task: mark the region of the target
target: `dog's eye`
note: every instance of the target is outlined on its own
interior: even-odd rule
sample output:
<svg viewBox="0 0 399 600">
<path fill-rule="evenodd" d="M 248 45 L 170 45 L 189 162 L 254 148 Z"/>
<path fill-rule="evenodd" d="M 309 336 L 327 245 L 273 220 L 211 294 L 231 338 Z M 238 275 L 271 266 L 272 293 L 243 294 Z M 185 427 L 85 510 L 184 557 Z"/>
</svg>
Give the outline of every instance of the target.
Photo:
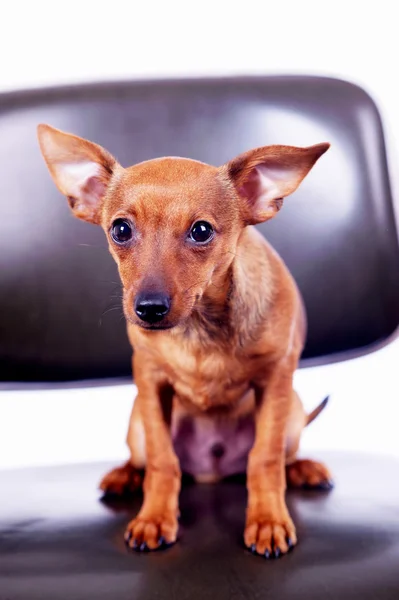
<svg viewBox="0 0 399 600">
<path fill-rule="evenodd" d="M 116 219 L 112 225 L 111 232 L 111 236 L 114 241 L 118 244 L 124 244 L 131 240 L 132 236 L 132 227 L 129 222 L 123 219 Z"/>
<path fill-rule="evenodd" d="M 189 236 L 191 240 L 198 244 L 203 244 L 211 240 L 212 236 L 213 238 L 214 231 L 212 227 L 208 222 L 204 221 L 197 221 L 191 228 Z"/>
</svg>

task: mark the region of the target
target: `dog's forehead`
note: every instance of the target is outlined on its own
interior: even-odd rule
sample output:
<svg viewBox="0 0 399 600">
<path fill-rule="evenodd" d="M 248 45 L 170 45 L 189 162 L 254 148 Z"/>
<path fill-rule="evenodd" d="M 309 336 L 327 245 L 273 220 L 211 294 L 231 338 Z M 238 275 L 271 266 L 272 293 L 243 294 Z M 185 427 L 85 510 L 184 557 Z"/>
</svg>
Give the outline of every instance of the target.
<svg viewBox="0 0 399 600">
<path fill-rule="evenodd" d="M 133 166 L 125 170 L 125 176 L 126 182 L 134 185 L 138 183 L 150 185 L 177 185 L 195 181 L 199 178 L 216 176 L 218 169 L 205 163 L 195 160 L 178 157 L 164 157 L 143 162 Z"/>
<path fill-rule="evenodd" d="M 116 181 L 110 202 L 111 211 L 116 210 L 125 210 L 139 211 L 140 215 L 147 220 L 158 213 L 167 212 L 173 212 L 176 216 L 181 213 L 182 218 L 188 216 L 187 211 L 198 209 L 205 206 L 209 207 L 216 202 L 220 202 L 223 196 L 223 178 L 218 168 L 193 160 L 181 158 L 168 157 L 149 161 L 124 169 Z"/>
</svg>

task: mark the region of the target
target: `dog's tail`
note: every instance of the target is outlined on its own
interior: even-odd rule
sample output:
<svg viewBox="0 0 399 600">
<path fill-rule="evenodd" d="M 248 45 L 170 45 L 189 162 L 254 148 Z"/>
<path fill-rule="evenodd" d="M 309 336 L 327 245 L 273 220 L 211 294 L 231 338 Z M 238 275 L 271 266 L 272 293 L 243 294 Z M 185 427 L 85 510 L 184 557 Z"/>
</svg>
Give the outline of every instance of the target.
<svg viewBox="0 0 399 600">
<path fill-rule="evenodd" d="M 329 400 L 329 396 L 327 396 L 321 403 L 321 404 L 316 407 L 307 417 L 306 424 L 305 426 L 309 425 L 312 421 L 314 421 L 327 405 Z"/>
</svg>

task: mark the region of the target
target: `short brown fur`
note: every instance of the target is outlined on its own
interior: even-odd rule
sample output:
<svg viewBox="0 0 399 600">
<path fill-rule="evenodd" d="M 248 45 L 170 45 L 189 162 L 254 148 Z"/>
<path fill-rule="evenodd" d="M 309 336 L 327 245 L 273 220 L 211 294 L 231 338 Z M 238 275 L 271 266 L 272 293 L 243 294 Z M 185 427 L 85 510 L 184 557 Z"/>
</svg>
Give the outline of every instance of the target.
<svg viewBox="0 0 399 600">
<path fill-rule="evenodd" d="M 200 481 L 210 481 L 247 469 L 248 504 L 244 537 L 246 546 L 264 556 L 285 554 L 297 541 L 295 528 L 285 504 L 286 477 L 290 485 L 327 486 L 331 476 L 323 464 L 296 460 L 300 434 L 308 420 L 293 386 L 293 376 L 305 341 L 306 323 L 302 302 L 295 284 L 283 261 L 251 225 L 270 219 L 280 210 L 283 198 L 295 190 L 319 157 L 328 149 L 328 143 L 306 148 L 270 146 L 247 152 L 219 168 L 187 159 L 161 158 L 124 169 L 102 147 L 41 124 L 38 131 L 42 153 L 59 190 L 68 197 L 74 216 L 102 225 L 108 239 L 110 251 L 117 264 L 124 289 L 124 308 L 130 341 L 134 349 L 133 366 L 138 391 L 129 426 L 128 439 L 130 462 L 107 475 L 100 486 L 106 492 L 122 493 L 141 485 L 141 472 L 145 469 L 143 505 L 137 517 L 127 526 L 126 541 L 132 548 L 151 549 L 176 541 L 178 529 L 178 502 L 182 470 L 190 472 Z M 143 290 L 167 294 L 171 301 L 170 311 L 159 324 L 149 325 L 139 320 L 134 308 L 137 297 Z M 205 246 L 191 243 L 189 231 L 196 221 L 209 221 L 215 234 Z M 116 219 L 124 219 L 133 225 L 133 237 L 126 245 L 115 244 L 110 233 Z"/>
</svg>

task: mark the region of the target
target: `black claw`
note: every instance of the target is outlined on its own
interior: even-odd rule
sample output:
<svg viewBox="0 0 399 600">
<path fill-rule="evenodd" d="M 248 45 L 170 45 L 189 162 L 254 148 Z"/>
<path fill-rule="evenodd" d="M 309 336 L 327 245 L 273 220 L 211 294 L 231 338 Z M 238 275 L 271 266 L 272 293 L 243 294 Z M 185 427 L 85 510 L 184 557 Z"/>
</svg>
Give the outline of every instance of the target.
<svg viewBox="0 0 399 600">
<path fill-rule="evenodd" d="M 161 548 L 161 546 L 165 546 L 166 544 L 165 538 L 162 535 L 158 540 L 158 544 Z"/>
<path fill-rule="evenodd" d="M 334 488 L 334 482 L 331 480 L 327 480 L 320 483 L 320 489 L 328 491 Z"/>
<path fill-rule="evenodd" d="M 130 531 L 125 533 L 124 538 L 125 543 L 127 543 L 128 544 L 131 539 L 132 535 L 132 534 Z"/>
<path fill-rule="evenodd" d="M 266 549 L 265 553 L 264 554 L 265 559 L 269 559 L 270 558 L 270 554 L 269 550 Z"/>
<path fill-rule="evenodd" d="M 276 559 L 280 557 L 281 553 L 281 551 L 279 547 L 276 547 L 274 550 L 274 558 L 276 558 Z"/>
<path fill-rule="evenodd" d="M 287 544 L 290 551 L 294 546 L 294 544 L 290 537 L 287 538 Z"/>
<path fill-rule="evenodd" d="M 175 543 L 176 542 L 169 542 L 165 540 L 164 539 L 162 545 L 161 545 L 157 548 L 161 550 L 166 550 L 172 547 Z"/>
<path fill-rule="evenodd" d="M 139 550 L 139 545 L 136 539 L 135 539 L 133 543 L 133 549 L 135 550 Z"/>
<path fill-rule="evenodd" d="M 254 554 L 256 554 L 256 544 L 252 544 L 249 549 L 250 549 L 250 551 Z"/>
<path fill-rule="evenodd" d="M 306 483 L 301 487 L 305 490 L 316 491 L 329 491 L 333 489 L 334 485 L 333 481 L 329 480 L 325 480 L 315 485 L 311 485 L 311 484 Z"/>
<path fill-rule="evenodd" d="M 144 552 L 148 550 L 148 547 L 146 543 L 147 542 L 143 542 L 140 546 L 139 550 L 141 551 L 139 552 Z"/>
</svg>

